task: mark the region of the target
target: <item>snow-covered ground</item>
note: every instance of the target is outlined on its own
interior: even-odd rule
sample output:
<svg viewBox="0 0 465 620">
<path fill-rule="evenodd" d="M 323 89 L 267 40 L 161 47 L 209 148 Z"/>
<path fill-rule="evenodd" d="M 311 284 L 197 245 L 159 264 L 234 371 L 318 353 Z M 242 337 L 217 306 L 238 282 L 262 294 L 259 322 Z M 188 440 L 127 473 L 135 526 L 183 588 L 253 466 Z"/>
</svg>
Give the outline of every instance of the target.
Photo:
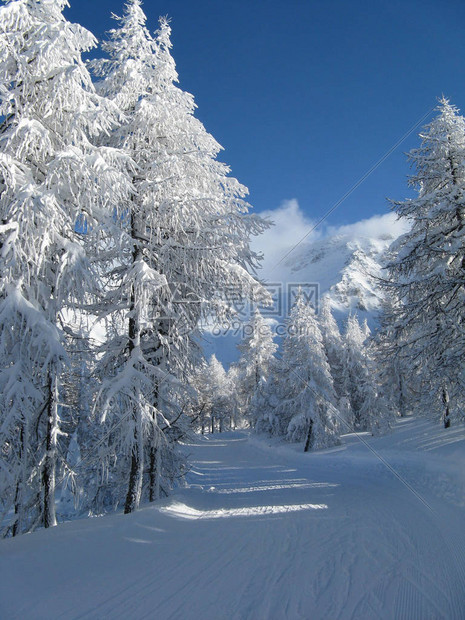
<svg viewBox="0 0 465 620">
<path fill-rule="evenodd" d="M 295 446 L 273 445 L 241 432 L 202 439 L 188 447 L 193 465 L 188 486 L 163 502 L 128 516 L 118 515 L 67 523 L 51 529 L 0 542 L 0 618 L 71 618 L 240 619 L 309 619 L 368 618 L 448 619 L 465 618 L 465 427 L 444 429 L 429 422 L 405 418 L 391 436 L 375 439 L 363 437 L 385 463 L 353 435 L 344 436 L 342 447 L 314 454 L 300 454 Z M 387 468 L 387 462 L 407 484 Z"/>
</svg>

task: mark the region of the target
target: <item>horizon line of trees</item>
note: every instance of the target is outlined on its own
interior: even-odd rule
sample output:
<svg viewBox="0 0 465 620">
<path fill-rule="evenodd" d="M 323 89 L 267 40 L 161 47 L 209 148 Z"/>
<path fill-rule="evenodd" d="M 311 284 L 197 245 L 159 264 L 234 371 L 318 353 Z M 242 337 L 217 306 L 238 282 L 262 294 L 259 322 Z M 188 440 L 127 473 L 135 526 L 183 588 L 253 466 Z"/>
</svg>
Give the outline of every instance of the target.
<svg viewBox="0 0 465 620">
<path fill-rule="evenodd" d="M 238 362 L 231 365 L 227 372 L 214 355 L 198 369 L 194 377 L 194 382 L 202 407 L 201 432 L 219 432 L 247 424 L 257 432 L 279 437 L 291 442 L 302 442 L 305 451 L 337 445 L 341 434 L 351 432 L 369 432 L 375 435 L 388 431 L 398 413 L 387 395 L 387 386 L 379 369 L 376 347 L 366 320 L 361 325 L 356 315 L 348 315 L 342 335 L 332 313 L 330 297 L 324 296 L 319 313 L 299 295 L 286 322 L 286 327 L 280 350 L 275 342 L 272 329 L 256 308 L 244 330 L 246 335 L 239 347 L 241 354 Z"/>
</svg>

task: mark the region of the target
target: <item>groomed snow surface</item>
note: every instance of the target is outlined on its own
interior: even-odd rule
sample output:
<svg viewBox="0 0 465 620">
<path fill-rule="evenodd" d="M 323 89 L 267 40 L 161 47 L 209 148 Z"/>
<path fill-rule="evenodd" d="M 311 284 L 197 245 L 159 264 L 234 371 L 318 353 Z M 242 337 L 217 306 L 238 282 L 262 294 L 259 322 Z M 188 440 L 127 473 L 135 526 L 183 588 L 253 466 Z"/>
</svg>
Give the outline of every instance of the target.
<svg viewBox="0 0 465 620">
<path fill-rule="evenodd" d="M 432 423 L 411 418 L 400 420 L 393 435 L 376 439 L 363 435 L 363 439 L 407 481 L 407 487 L 354 435 L 346 435 L 340 448 L 312 454 L 301 454 L 301 446 L 281 446 L 241 432 L 206 437 L 187 447 L 194 467 L 188 477 L 189 486 L 162 502 L 125 517 L 121 514 L 66 523 L 55 528 L 1 542 L 0 617 L 7 619 L 96 618 L 213 619 L 398 619 L 465 619 L 465 427 L 446 429 Z"/>
</svg>

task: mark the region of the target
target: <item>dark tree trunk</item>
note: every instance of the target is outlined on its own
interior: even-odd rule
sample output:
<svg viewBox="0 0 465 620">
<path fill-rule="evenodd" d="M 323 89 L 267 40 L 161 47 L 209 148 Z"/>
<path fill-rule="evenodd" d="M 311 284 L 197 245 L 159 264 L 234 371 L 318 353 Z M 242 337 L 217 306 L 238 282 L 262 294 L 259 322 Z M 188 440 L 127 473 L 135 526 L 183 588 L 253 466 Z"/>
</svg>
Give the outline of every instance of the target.
<svg viewBox="0 0 465 620">
<path fill-rule="evenodd" d="M 157 427 L 156 411 L 159 404 L 158 399 L 159 401 L 158 382 L 154 387 L 154 391 L 153 404 L 154 408 L 153 419 L 153 427 L 151 435 L 151 443 L 149 451 L 149 501 L 152 502 L 158 499 L 158 493 L 156 489 L 158 488 L 158 481 L 159 473 L 157 465 L 157 451 L 158 453 L 157 445 L 158 437 L 156 433 Z M 156 357 L 152 363 L 156 364 Z"/>
<path fill-rule="evenodd" d="M 444 426 L 445 428 L 449 428 L 451 424 L 450 413 L 449 401 L 449 397 L 448 392 L 446 388 L 443 388 L 442 396 L 444 405 L 445 406 L 444 415 L 443 420 L 444 418 Z"/>
<path fill-rule="evenodd" d="M 134 445 L 131 457 L 131 465 L 128 485 L 128 489 L 126 497 L 124 511 L 124 515 L 132 512 L 137 508 L 138 504 L 137 492 L 139 471 L 139 460 Z"/>
<path fill-rule="evenodd" d="M 156 498 L 155 495 L 155 490 L 157 474 L 156 469 L 156 462 L 157 450 L 153 445 L 150 450 L 149 465 L 149 502 L 154 502 Z"/>
<path fill-rule="evenodd" d="M 399 413 L 401 418 L 404 418 L 406 415 L 405 399 L 404 392 L 404 384 L 403 380 L 401 376 L 399 376 Z"/>
<path fill-rule="evenodd" d="M 124 510 L 125 514 L 132 512 L 138 508 L 140 501 L 140 496 L 142 487 L 143 465 L 144 458 L 143 449 L 142 426 L 139 396 L 136 392 L 133 408 L 134 438 L 131 454 L 131 465 L 128 482 L 128 487 Z M 140 345 L 140 329 L 139 318 L 137 315 L 137 305 L 136 292 L 134 287 L 132 287 L 130 299 L 130 316 L 128 326 L 128 351 L 130 356 L 135 348 Z M 140 258 L 140 250 L 136 244 L 137 232 L 136 219 L 133 212 L 131 215 L 131 234 L 134 241 L 134 246 L 132 258 L 133 264 Z"/>
<path fill-rule="evenodd" d="M 57 447 L 58 417 L 57 388 L 56 379 L 50 376 L 48 386 L 47 426 L 46 435 L 46 453 L 42 475 L 43 491 L 43 520 L 45 528 L 56 526 L 55 499 L 55 491 L 56 469 Z"/>
<path fill-rule="evenodd" d="M 24 481 L 23 477 L 24 465 L 24 459 L 26 458 L 27 452 L 25 444 L 25 439 L 24 424 L 21 423 L 19 436 L 20 442 L 20 451 L 21 473 L 19 479 L 16 484 L 14 507 L 15 519 L 12 529 L 12 536 L 14 537 L 21 533 L 22 529 L 22 517 L 24 510 L 23 504 L 24 500 L 23 496 L 24 488 Z"/>
<path fill-rule="evenodd" d="M 304 449 L 304 452 L 308 452 L 309 449 L 313 442 L 313 419 L 310 419 L 308 432 Z"/>
</svg>

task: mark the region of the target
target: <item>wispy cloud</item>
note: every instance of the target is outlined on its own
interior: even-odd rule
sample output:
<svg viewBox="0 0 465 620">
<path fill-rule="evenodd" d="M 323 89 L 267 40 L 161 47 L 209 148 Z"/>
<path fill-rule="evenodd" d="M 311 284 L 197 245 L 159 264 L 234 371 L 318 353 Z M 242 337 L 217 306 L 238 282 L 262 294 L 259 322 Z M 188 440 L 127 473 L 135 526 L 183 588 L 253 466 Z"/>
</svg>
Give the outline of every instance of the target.
<svg viewBox="0 0 465 620">
<path fill-rule="evenodd" d="M 356 237 L 367 237 L 376 238 L 389 237 L 396 238 L 407 231 L 408 227 L 405 222 L 398 219 L 394 212 L 381 215 L 375 215 L 367 219 L 361 220 L 352 224 L 344 225 L 337 227 L 329 226 L 326 230 L 326 236 L 344 235 Z"/>
<path fill-rule="evenodd" d="M 253 246 L 256 251 L 263 252 L 264 256 L 263 269 L 260 275 L 272 278 L 277 281 L 283 270 L 279 268 L 275 270 L 272 269 L 297 241 L 314 225 L 314 221 L 307 217 L 300 207 L 297 199 L 290 199 L 282 202 L 280 206 L 275 209 L 268 210 L 260 213 L 261 216 L 266 217 L 273 221 L 275 225 L 266 231 L 265 233 L 254 239 Z M 308 243 L 321 237 L 320 231 L 315 231 L 308 237 Z"/>
<path fill-rule="evenodd" d="M 284 200 L 279 207 L 261 213 L 261 215 L 273 221 L 275 225 L 258 238 L 254 239 L 253 246 L 256 251 L 263 252 L 264 256 L 263 268 L 259 274 L 263 279 L 277 281 L 286 281 L 290 269 L 285 265 L 279 262 L 302 238 L 313 227 L 315 222 L 304 213 L 296 199 Z M 326 237 L 341 236 L 356 238 L 365 237 L 382 239 L 390 237 L 395 238 L 407 231 L 406 223 L 398 220 L 394 213 L 387 213 L 382 215 L 375 215 L 369 218 L 350 224 L 338 226 L 322 226 L 312 232 L 295 251 L 300 253 L 306 245 Z M 286 263 L 292 262 L 292 251 L 286 259 Z"/>
</svg>

